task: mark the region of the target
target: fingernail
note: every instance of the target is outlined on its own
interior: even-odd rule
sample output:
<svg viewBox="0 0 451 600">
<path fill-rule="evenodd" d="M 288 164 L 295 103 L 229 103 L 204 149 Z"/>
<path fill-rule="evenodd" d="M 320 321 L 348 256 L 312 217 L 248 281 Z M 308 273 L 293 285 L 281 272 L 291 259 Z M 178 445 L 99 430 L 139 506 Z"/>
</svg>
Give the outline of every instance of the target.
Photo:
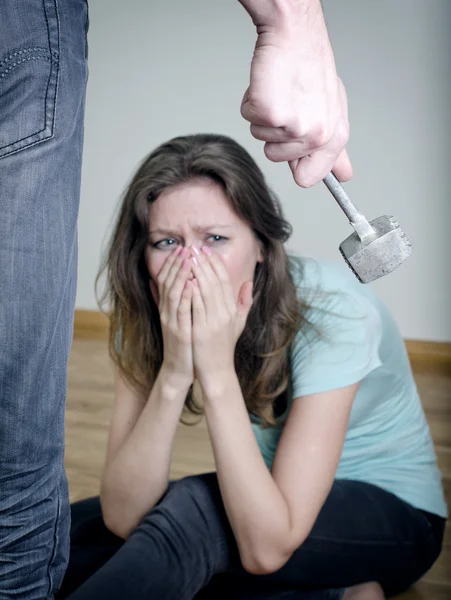
<svg viewBox="0 0 451 600">
<path fill-rule="evenodd" d="M 196 257 L 192 257 L 192 260 L 195 265 L 198 266 L 198 261 Z"/>
<path fill-rule="evenodd" d="M 211 249 L 208 247 L 204 246 L 203 245 L 202 250 L 206 255 L 210 256 L 212 253 Z"/>
<path fill-rule="evenodd" d="M 191 247 L 195 254 L 199 255 L 200 253 L 198 248 L 194 245 L 191 246 Z"/>
</svg>

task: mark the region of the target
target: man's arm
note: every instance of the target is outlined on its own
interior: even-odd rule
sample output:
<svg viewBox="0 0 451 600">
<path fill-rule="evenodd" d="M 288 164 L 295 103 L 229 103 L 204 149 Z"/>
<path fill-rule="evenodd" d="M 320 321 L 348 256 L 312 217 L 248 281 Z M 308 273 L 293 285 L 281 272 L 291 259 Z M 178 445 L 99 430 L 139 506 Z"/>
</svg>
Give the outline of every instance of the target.
<svg viewBox="0 0 451 600">
<path fill-rule="evenodd" d="M 308 187 L 316 183 L 332 170 L 341 182 L 352 178 L 352 168 L 345 149 L 349 136 L 348 109 L 345 89 L 336 72 L 335 62 L 320 1 L 316 0 L 239 0 L 251 17 L 256 27 L 258 37 L 251 65 L 250 85 L 244 95 L 241 108 L 242 116 L 251 123 L 251 132 L 254 137 L 265 142 L 265 153 L 268 158 L 276 162 L 288 161 L 296 182 L 303 187 Z"/>
</svg>

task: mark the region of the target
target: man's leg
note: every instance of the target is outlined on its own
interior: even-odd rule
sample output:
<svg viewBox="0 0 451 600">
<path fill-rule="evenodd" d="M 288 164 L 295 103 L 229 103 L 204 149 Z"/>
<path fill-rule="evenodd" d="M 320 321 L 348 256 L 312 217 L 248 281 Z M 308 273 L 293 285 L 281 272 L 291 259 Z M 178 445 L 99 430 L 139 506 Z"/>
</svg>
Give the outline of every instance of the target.
<svg viewBox="0 0 451 600">
<path fill-rule="evenodd" d="M 0 441 L 0 599 L 49 600 L 60 585 L 67 564 L 69 547 L 69 508 L 67 482 L 63 464 L 64 450 L 64 419 L 67 361 L 71 343 L 76 285 L 77 252 L 76 229 L 79 202 L 85 90 L 87 77 L 87 49 L 86 36 L 88 21 L 86 0 L 2 0 L 0 10 Z"/>
</svg>

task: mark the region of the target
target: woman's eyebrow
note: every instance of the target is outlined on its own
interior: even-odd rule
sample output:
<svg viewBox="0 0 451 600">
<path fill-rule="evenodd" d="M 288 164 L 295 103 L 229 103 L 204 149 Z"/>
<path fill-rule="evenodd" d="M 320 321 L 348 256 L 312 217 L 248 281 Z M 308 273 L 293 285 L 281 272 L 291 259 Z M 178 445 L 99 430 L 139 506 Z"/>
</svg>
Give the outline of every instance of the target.
<svg viewBox="0 0 451 600">
<path fill-rule="evenodd" d="M 204 232 L 209 230 L 218 229 L 230 229 L 231 227 L 230 225 L 220 224 L 213 224 L 209 225 L 200 227 L 194 227 L 194 231 L 195 230 L 199 232 Z M 154 233 L 165 234 L 174 234 L 178 232 L 167 229 L 158 228 L 149 231 L 150 234 L 156 234 Z"/>
</svg>

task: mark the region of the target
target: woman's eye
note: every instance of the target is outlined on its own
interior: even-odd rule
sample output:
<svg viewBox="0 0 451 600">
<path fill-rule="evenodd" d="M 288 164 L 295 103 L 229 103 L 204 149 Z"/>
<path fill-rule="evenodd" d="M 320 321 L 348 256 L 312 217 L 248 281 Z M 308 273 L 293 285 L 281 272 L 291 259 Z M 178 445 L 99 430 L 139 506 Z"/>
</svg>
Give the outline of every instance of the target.
<svg viewBox="0 0 451 600">
<path fill-rule="evenodd" d="M 163 244 L 163 242 L 167 242 L 169 240 L 167 239 L 163 240 L 161 240 L 153 244 L 152 243 L 152 247 L 157 248 L 166 247 L 170 247 L 175 245 L 175 244 L 174 240 L 173 243 L 169 244 Z"/>
<path fill-rule="evenodd" d="M 166 238 L 168 239 L 161 240 L 151 245 L 155 248 L 165 248 L 174 246 L 177 242 L 172 238 Z M 213 240 L 215 241 L 213 242 L 220 242 L 224 240 L 227 240 L 228 238 L 216 234 L 212 234 L 208 239 L 213 238 L 217 238 Z M 171 243 L 166 243 L 164 242 L 173 242 Z"/>
</svg>

